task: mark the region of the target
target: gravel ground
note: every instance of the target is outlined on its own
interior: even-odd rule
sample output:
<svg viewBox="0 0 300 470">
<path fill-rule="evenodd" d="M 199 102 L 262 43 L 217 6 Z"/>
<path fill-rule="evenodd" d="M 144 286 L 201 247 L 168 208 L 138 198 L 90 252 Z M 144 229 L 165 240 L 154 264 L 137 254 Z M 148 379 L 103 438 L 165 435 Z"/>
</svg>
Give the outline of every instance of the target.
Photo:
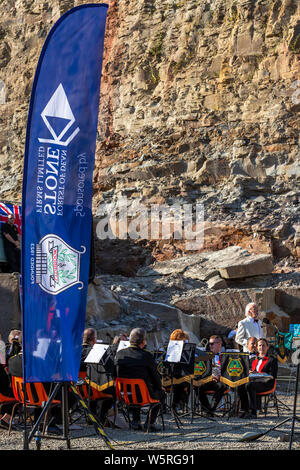
<svg viewBox="0 0 300 470">
<path fill-rule="evenodd" d="M 280 417 L 278 418 L 275 408 L 270 407 L 267 417 L 259 414 L 257 420 L 246 420 L 234 417 L 223 416 L 219 413 L 214 422 L 198 415 L 191 423 L 191 418 L 187 417 L 182 420 L 183 425 L 179 430 L 169 414 L 165 415 L 165 432 L 147 434 L 141 431 L 130 431 L 126 425 L 121 429 L 104 429 L 115 451 L 155 451 L 160 450 L 164 452 L 172 450 L 181 451 L 185 450 L 194 451 L 227 450 L 249 451 L 258 450 L 288 450 L 292 423 L 293 394 L 278 394 L 278 399 L 290 406 L 290 411 L 281 404 L 280 408 Z M 81 419 L 76 424 L 81 429 L 70 431 L 71 443 L 71 450 L 87 450 L 98 451 L 109 450 L 102 437 L 96 434 L 93 427 L 85 424 L 85 420 Z M 0 429 L 0 450 L 23 450 L 23 433 L 21 429 L 14 431 L 8 437 L 8 431 Z M 286 419 L 290 418 L 286 423 L 275 430 L 252 442 L 239 442 L 245 432 L 254 432 L 259 433 L 264 432 Z M 67 444 L 65 440 L 43 438 L 41 448 L 45 451 L 67 449 Z M 292 445 L 293 450 L 300 450 L 300 432 L 299 425 L 296 420 L 295 433 Z M 36 450 L 34 438 L 29 445 L 29 450 Z M 300 416 L 300 404 L 295 415 Z"/>
</svg>

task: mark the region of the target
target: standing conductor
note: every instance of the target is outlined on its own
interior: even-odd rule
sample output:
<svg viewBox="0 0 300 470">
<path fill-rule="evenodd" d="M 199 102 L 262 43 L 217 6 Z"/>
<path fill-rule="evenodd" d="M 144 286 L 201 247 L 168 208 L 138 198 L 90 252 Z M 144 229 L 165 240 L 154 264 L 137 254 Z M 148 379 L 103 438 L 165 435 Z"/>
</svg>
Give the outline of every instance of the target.
<svg viewBox="0 0 300 470">
<path fill-rule="evenodd" d="M 254 337 L 258 339 L 261 338 L 265 338 L 264 331 L 262 325 L 262 321 L 258 319 L 259 314 L 258 307 L 256 303 L 250 303 L 245 307 L 245 312 L 246 318 L 238 323 L 238 327 L 237 332 L 235 338 L 236 343 L 243 346 L 243 352 L 249 352 L 247 345 L 247 341 L 249 337 Z"/>
</svg>

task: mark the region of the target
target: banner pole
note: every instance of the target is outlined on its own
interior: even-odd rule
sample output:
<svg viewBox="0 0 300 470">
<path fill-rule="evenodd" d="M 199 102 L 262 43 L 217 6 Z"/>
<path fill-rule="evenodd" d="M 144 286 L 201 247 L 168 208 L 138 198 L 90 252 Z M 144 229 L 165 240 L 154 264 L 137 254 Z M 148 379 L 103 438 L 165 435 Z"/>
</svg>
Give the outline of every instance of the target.
<svg viewBox="0 0 300 470">
<path fill-rule="evenodd" d="M 64 382 L 62 388 L 62 405 L 63 425 L 63 436 L 67 443 L 67 445 L 68 451 L 71 447 L 69 433 L 69 416 L 68 395 L 68 387 L 67 382 Z"/>
<path fill-rule="evenodd" d="M 24 450 L 28 450 L 29 448 L 29 442 L 27 428 L 27 407 L 26 403 L 27 401 L 26 388 L 26 384 L 24 380 L 23 381 L 22 385 L 23 391 L 24 404 L 23 402 L 24 410 L 24 428 L 23 435 L 24 439 L 23 444 L 23 448 Z"/>
<path fill-rule="evenodd" d="M 295 422 L 296 420 L 300 421 L 299 420 L 296 415 L 297 401 L 298 391 L 299 371 L 299 361 L 297 365 L 296 378 L 294 400 L 293 409 L 292 424 L 290 436 L 289 446 L 289 450 L 293 449 L 292 448 L 292 445 L 294 433 Z"/>
<path fill-rule="evenodd" d="M 53 401 L 60 389 L 62 385 L 61 383 L 57 383 L 54 388 L 53 393 L 49 396 L 48 400 L 43 408 L 41 413 L 31 431 L 28 437 L 28 445 L 33 437 L 34 437 L 36 430 L 38 430 L 40 424 L 46 413 L 50 407 Z"/>
</svg>

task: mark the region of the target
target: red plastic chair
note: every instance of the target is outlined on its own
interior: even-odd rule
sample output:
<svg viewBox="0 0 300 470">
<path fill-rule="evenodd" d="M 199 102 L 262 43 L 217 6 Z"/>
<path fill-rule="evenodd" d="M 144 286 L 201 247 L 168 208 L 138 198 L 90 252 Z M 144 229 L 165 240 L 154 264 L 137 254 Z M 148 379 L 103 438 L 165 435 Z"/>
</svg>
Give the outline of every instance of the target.
<svg viewBox="0 0 300 470">
<path fill-rule="evenodd" d="M 150 426 L 152 410 L 156 406 L 160 407 L 159 414 L 162 420 L 162 425 L 164 430 L 164 423 L 161 403 L 160 400 L 154 399 L 151 397 L 147 386 L 143 379 L 135 379 L 121 378 L 117 377 L 115 381 L 116 389 L 116 396 L 118 401 L 121 405 L 124 416 L 128 423 L 131 429 L 131 423 L 129 413 L 129 408 L 136 406 L 142 408 L 147 407 L 149 408 L 148 415 L 148 431 Z"/>
</svg>

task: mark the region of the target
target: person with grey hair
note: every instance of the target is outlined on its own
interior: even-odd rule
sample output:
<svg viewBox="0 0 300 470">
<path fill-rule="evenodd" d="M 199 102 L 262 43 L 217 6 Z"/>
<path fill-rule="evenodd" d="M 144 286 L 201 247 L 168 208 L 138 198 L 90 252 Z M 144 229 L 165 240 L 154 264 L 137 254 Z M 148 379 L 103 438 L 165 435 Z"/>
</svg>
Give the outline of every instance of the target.
<svg viewBox="0 0 300 470">
<path fill-rule="evenodd" d="M 165 394 L 162 387 L 161 377 L 157 370 L 157 366 L 153 354 L 146 349 L 146 331 L 142 328 L 135 328 L 130 333 L 129 338 L 130 346 L 127 348 L 119 350 L 115 357 L 115 377 L 134 379 L 143 379 L 148 387 L 149 393 L 152 398 L 164 402 Z M 160 431 L 155 425 L 159 410 L 158 406 L 153 408 L 151 415 L 151 420 L 148 427 L 148 421 L 144 425 L 144 430 L 148 430 L 152 432 Z M 143 430 L 140 418 L 140 408 L 135 406 L 132 410 L 132 428 L 135 430 Z"/>
<path fill-rule="evenodd" d="M 249 337 L 261 338 L 265 338 L 265 334 L 262 326 L 262 322 L 259 318 L 259 313 L 257 304 L 253 302 L 246 305 L 245 312 L 246 318 L 238 323 L 238 327 L 237 332 L 235 338 L 236 343 L 242 346 L 244 352 L 249 352 L 247 345 L 247 341 Z"/>
</svg>

